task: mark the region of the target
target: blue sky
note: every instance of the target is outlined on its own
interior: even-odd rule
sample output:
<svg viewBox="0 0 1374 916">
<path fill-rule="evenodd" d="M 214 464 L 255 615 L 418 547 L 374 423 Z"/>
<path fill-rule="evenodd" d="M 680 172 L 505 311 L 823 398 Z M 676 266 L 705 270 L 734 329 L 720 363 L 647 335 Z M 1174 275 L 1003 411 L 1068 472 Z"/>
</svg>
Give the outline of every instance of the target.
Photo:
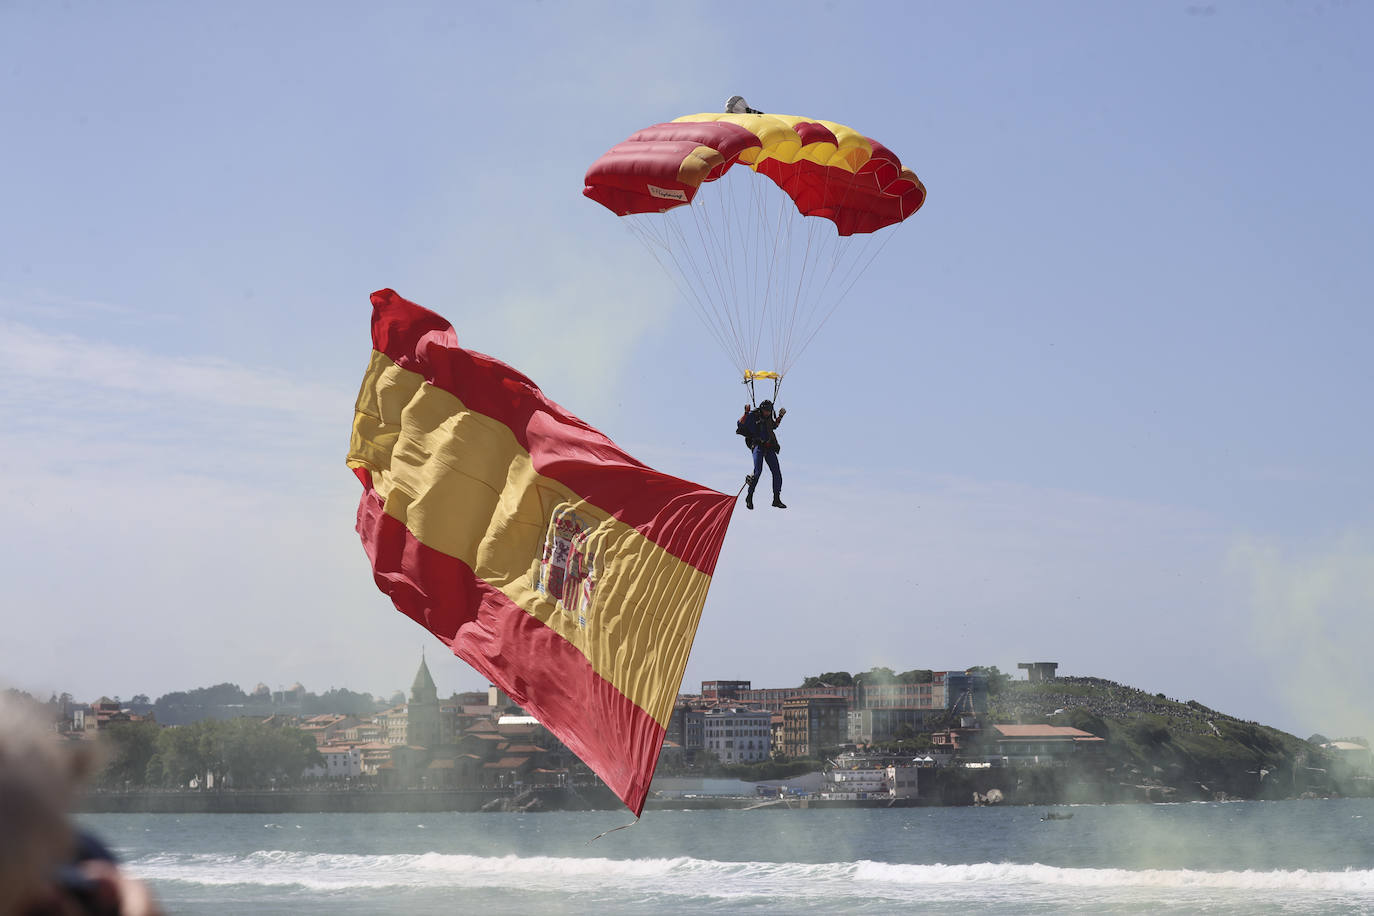
<svg viewBox="0 0 1374 916">
<path fill-rule="evenodd" d="M 823 670 L 946 668 L 1058 660 L 1061 673 L 1101 676 L 1297 732 L 1374 735 L 1367 647 L 1374 643 L 1374 451 L 1367 404 L 1374 379 L 1374 193 L 1371 189 L 1374 7 L 1344 3 L 704 3 L 692 8 L 639 4 L 55 3 L 0 3 L 0 419 L 10 491 L 0 547 L 5 572 L 0 679 L 33 691 L 150 696 L 224 681 L 388 692 L 408 684 L 424 645 L 441 691 L 485 685 L 375 590 L 352 525 L 359 488 L 343 465 L 352 406 L 368 352 L 369 292 L 387 285 L 448 317 L 467 345 L 509 362 L 641 459 L 663 470 L 731 492 L 748 468 L 732 426 L 743 397 L 733 369 L 649 255 L 612 215 L 580 195 L 586 166 L 633 130 L 745 95 L 756 108 L 840 120 L 883 141 L 923 178 L 930 200 L 898 233 L 787 378 L 782 436 L 788 510 L 736 511 L 686 676 L 784 687 Z"/>
</svg>

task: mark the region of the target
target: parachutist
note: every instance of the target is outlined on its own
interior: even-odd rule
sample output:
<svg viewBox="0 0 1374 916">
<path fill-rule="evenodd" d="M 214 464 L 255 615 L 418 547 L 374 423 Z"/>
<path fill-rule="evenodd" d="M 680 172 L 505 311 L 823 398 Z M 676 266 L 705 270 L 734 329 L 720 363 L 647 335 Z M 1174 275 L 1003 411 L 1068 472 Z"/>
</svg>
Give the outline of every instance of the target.
<svg viewBox="0 0 1374 916">
<path fill-rule="evenodd" d="M 914 172 L 883 144 L 853 128 L 821 118 L 757 114 L 740 96 L 726 101 L 730 113 L 699 112 L 637 130 L 590 165 L 585 175 L 583 194 L 623 219 L 679 285 L 690 305 L 748 384 L 763 377 L 779 382 L 890 236 L 878 234 L 907 219 L 922 208 L 927 191 Z M 834 284 L 791 281 L 822 275 L 845 279 Z"/>
<path fill-rule="evenodd" d="M 744 413 L 737 422 L 736 432 L 744 437 L 746 446 L 751 450 L 753 461 L 753 474 L 746 476 L 747 491 L 746 507 L 752 511 L 754 492 L 761 476 L 762 466 L 766 462 L 770 472 L 773 491 L 772 507 L 787 508 L 780 498 L 782 478 L 778 456 L 781 447 L 775 433 L 786 412 L 785 408 L 780 409 L 775 417 L 771 400 L 763 400 L 755 410 L 746 403 Z"/>
</svg>

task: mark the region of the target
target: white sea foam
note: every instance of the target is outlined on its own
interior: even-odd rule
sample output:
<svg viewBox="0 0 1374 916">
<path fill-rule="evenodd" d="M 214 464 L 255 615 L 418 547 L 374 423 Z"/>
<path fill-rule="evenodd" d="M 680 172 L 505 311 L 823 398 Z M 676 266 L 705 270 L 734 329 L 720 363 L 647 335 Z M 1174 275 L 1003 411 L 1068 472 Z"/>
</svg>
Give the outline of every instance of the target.
<svg viewBox="0 0 1374 916">
<path fill-rule="evenodd" d="M 975 883 L 1031 886 L 1046 885 L 1083 889 L 1136 887 L 1145 888 L 1310 891 L 1353 893 L 1374 893 L 1374 870 L 1353 870 L 1321 872 L 1303 870 L 1243 871 L 1214 871 L 1154 869 L 1067 868 L 1036 864 L 984 863 L 965 865 L 895 865 L 873 862 L 860 862 L 855 877 L 864 881 L 923 884 L 952 884 Z"/>
<path fill-rule="evenodd" d="M 995 863 L 910 865 L 867 861 L 815 864 L 792 862 L 722 862 L 688 857 L 629 859 L 511 855 L 500 857 L 440 854 L 340 855 L 263 850 L 243 856 L 212 854 L 146 856 L 129 863 L 137 873 L 154 881 L 217 886 L 241 885 L 332 890 L 372 888 L 511 888 L 526 891 L 566 892 L 580 888 L 623 892 L 652 891 L 667 885 L 680 894 L 723 899 L 759 895 L 790 897 L 862 893 L 901 899 L 936 889 L 944 893 L 976 890 L 978 894 L 1124 890 L 1171 891 L 1301 892 L 1361 896 L 1374 894 L 1374 870 L 1320 871 L 1293 870 L 1253 871 L 1143 870 L 1057 867 L 1048 865 Z"/>
</svg>

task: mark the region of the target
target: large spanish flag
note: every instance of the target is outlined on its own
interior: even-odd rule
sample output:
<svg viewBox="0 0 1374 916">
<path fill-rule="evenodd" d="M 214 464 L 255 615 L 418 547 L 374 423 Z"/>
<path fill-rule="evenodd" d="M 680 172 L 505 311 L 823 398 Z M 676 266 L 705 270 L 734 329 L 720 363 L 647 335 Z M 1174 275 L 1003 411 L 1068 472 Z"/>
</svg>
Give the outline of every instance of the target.
<svg viewBox="0 0 1374 916">
<path fill-rule="evenodd" d="M 734 504 L 733 497 L 654 471 L 628 455 L 606 437 L 546 398 L 530 379 L 495 359 L 459 347 L 455 331 L 444 319 L 386 289 L 372 294 L 372 356 L 358 396 L 348 461 L 364 486 L 356 524 L 378 585 L 398 609 L 429 630 L 549 729 L 604 780 L 637 816 L 641 813 Z"/>
</svg>

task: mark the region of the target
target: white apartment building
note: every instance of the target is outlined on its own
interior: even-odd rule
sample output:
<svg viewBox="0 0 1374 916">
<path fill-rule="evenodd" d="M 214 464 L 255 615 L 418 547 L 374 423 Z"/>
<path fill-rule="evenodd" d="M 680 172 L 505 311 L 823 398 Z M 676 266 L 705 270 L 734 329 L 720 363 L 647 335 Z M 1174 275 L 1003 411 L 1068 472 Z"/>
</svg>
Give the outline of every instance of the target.
<svg viewBox="0 0 1374 916">
<path fill-rule="evenodd" d="M 767 760 L 771 756 L 770 712 L 736 707 L 720 707 L 706 710 L 703 716 L 703 736 L 705 749 L 713 752 L 722 763 L 729 764 L 746 763 Z"/>
<path fill-rule="evenodd" d="M 333 780 L 362 776 L 363 769 L 362 765 L 363 759 L 362 748 L 356 745 L 343 746 L 335 745 L 326 745 L 318 748 L 324 760 L 324 767 L 316 766 L 308 769 L 304 775 L 309 778 L 321 778 Z"/>
</svg>

